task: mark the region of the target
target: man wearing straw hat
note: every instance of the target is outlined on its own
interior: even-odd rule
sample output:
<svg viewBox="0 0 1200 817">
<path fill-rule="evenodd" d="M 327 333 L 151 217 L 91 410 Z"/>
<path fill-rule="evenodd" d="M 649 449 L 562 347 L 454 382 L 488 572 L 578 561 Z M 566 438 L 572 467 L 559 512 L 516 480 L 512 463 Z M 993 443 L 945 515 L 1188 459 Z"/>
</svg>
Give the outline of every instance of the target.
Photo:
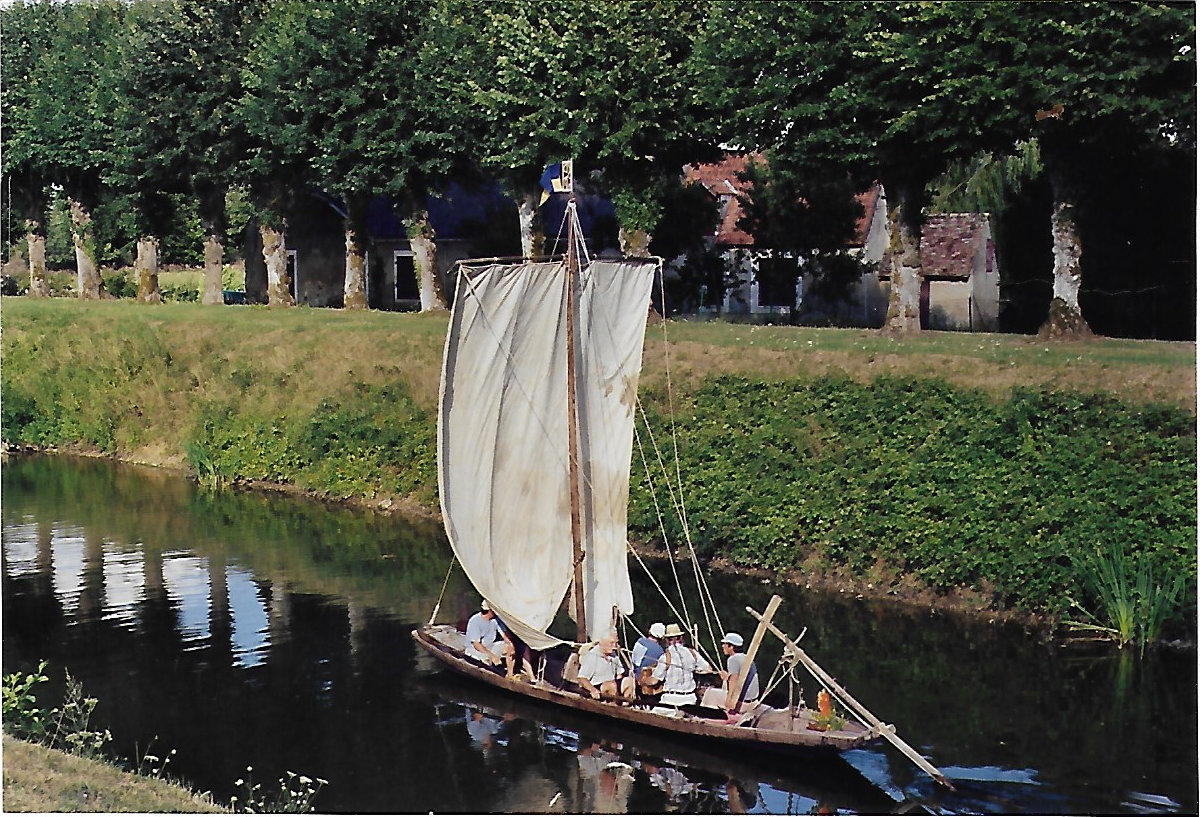
<svg viewBox="0 0 1200 817">
<path fill-rule="evenodd" d="M 659 703 L 669 706 L 682 706 L 696 703 L 698 699 L 695 693 L 697 685 L 695 679 L 695 672 L 712 672 L 710 665 L 697 651 L 684 643 L 684 634 L 678 624 L 672 623 L 666 627 L 665 634 L 667 646 L 653 673 L 655 678 L 663 680 L 663 691 Z"/>
</svg>

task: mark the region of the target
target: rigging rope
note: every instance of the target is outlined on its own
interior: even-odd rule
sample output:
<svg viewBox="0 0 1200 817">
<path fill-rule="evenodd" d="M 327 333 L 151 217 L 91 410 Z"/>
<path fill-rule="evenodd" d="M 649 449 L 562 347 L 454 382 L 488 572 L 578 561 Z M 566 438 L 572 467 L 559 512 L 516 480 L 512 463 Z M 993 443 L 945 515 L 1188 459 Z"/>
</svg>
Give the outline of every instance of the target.
<svg viewBox="0 0 1200 817">
<path fill-rule="evenodd" d="M 432 626 L 440 610 L 440 606 L 446 590 L 450 576 L 452 572 L 456 559 L 453 555 L 442 587 L 429 620 L 427 626 Z"/>
<path fill-rule="evenodd" d="M 701 608 L 709 634 L 710 642 L 715 645 L 720 641 L 713 632 L 712 617 L 717 619 L 718 630 L 723 632 L 715 603 L 700 568 L 698 556 L 684 527 L 685 539 L 701 603 Z M 638 430 L 635 423 L 635 432 L 651 492 L 659 517 L 659 521 L 681 604 L 684 608 L 687 629 L 692 630 L 692 625 L 680 579 L 674 561 L 674 555 L 666 531 L 656 493 L 653 489 L 653 480 Z M 644 406 L 639 398 L 636 402 L 653 449 L 675 512 L 683 526 L 682 485 L 678 486 L 678 496 L 671 484 L 671 477 L 648 420 Z M 697 644 L 705 654 L 706 659 L 713 661 L 701 644 Z"/>
</svg>

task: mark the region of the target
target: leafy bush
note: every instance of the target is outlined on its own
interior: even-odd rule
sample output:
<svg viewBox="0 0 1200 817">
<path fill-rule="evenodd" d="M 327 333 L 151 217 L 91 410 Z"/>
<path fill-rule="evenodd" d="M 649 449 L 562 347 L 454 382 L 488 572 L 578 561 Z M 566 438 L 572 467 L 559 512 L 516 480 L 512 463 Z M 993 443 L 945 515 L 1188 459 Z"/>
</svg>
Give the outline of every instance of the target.
<svg viewBox="0 0 1200 817">
<path fill-rule="evenodd" d="M 349 393 L 321 401 L 307 417 L 259 418 L 238 414 L 231 409 L 208 409 L 187 448 L 189 461 L 198 477 L 207 484 L 237 478 L 290 483 L 339 497 L 361 496 L 371 498 L 380 493 L 411 496 L 432 502 L 436 480 L 435 420 L 431 413 L 418 406 L 401 384 L 378 385 L 354 384 Z M 250 374 L 236 370 L 231 373 L 233 380 L 246 379 L 241 388 L 248 386 Z"/>
<path fill-rule="evenodd" d="M 724 552 L 738 562 L 777 570 L 815 564 L 842 565 L 861 575 L 877 569 L 914 575 L 936 590 L 965 586 L 994 591 L 996 603 L 1043 611 L 1064 611 L 1084 580 L 1073 558 L 1100 542 L 1136 543 L 1154 556 L 1165 575 L 1188 577 L 1171 614 L 1177 618 L 1195 597 L 1195 420 L 1183 410 L 1128 407 L 1106 396 L 1015 390 L 1005 403 L 934 380 L 883 378 L 866 385 L 839 378 L 773 383 L 724 376 L 698 386 L 688 407 L 677 411 L 676 429 L 691 537 L 702 555 Z M 631 530 L 647 539 L 659 536 L 658 518 L 636 455 L 629 511 Z M 640 429 L 641 440 L 670 441 L 670 420 L 652 402 L 646 407 L 650 427 Z M 666 518 L 669 540 L 683 542 L 679 522 Z M 652 470 L 656 485 L 664 476 Z"/>
<path fill-rule="evenodd" d="M 138 294 L 138 283 L 134 274 L 127 270 L 102 273 L 102 280 L 105 292 L 116 298 L 136 298 Z"/>
<path fill-rule="evenodd" d="M 42 660 L 34 673 L 14 673 L 3 676 L 2 714 L 3 726 L 6 731 L 18 738 L 37 741 L 42 739 L 46 732 L 49 715 L 47 711 L 39 706 L 34 688 L 50 679 L 44 674 L 48 663 Z"/>
<path fill-rule="evenodd" d="M 41 743 L 50 748 L 56 748 L 84 757 L 94 758 L 101 757 L 105 746 L 111 739 L 109 730 L 97 731 L 90 728 L 90 719 L 98 701 L 84 696 L 81 682 L 66 673 L 66 689 L 63 705 L 48 712 L 40 706 L 33 688 L 50 680 L 45 673 L 47 662 L 43 660 L 33 674 L 14 673 L 3 677 L 3 709 L 2 714 L 4 729 L 16 737 Z"/>
</svg>

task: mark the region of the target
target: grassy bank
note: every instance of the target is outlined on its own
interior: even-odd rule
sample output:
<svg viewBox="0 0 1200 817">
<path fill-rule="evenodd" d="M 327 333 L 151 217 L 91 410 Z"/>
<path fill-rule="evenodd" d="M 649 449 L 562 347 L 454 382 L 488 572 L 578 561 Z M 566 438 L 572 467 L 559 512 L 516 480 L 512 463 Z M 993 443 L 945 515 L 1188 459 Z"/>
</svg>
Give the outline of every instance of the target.
<svg viewBox="0 0 1200 817">
<path fill-rule="evenodd" d="M 79 757 L 15 738 L 5 734 L 3 738 L 3 805 L 6 812 L 60 813 L 65 812 L 124 812 L 211 813 L 227 811 L 207 797 L 170 782 L 125 772 L 108 763 Z"/>
<path fill-rule="evenodd" d="M 1185 575 L 1188 585 L 1173 605 L 1173 618 L 1184 622 L 1195 591 L 1195 344 L 1108 340 L 1047 344 L 1028 337 L 937 333 L 896 341 L 866 331 L 675 322 L 648 329 L 642 396 L 648 423 L 639 434 L 654 476 L 657 468 L 650 440 L 679 453 L 691 537 L 703 553 L 749 567 L 849 576 L 883 591 L 914 587 L 941 594 L 969 588 L 984 606 L 1061 614 L 1073 599 L 1099 603 L 1086 578 L 1091 553 L 1116 554 L 1133 575 L 1143 567 L 1161 584 Z M 3 433 L 5 441 L 93 450 L 131 460 L 186 467 L 206 481 L 257 480 L 287 484 L 335 497 L 436 507 L 435 411 L 445 316 L 232 307 L 3 300 Z M 645 543 L 656 544 L 661 530 L 636 449 L 630 531 Z M 667 521 L 668 538 L 678 542 L 679 524 Z"/>
</svg>

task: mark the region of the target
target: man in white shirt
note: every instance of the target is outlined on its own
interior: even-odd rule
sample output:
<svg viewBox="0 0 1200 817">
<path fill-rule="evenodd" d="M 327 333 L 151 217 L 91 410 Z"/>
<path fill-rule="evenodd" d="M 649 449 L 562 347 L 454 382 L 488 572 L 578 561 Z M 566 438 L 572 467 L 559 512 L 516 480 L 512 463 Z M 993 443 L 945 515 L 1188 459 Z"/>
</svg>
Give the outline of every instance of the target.
<svg viewBox="0 0 1200 817">
<path fill-rule="evenodd" d="M 697 703 L 695 673 L 700 672 L 712 672 L 711 666 L 697 651 L 684 643 L 684 634 L 678 624 L 673 623 L 666 628 L 665 635 L 667 646 L 663 656 L 658 662 L 654 670 L 654 677 L 663 680 L 663 692 L 659 702 L 668 706 L 681 706 Z"/>
<path fill-rule="evenodd" d="M 603 697 L 631 700 L 634 698 L 634 679 L 626 673 L 618 653 L 618 637 L 616 631 L 612 630 L 581 657 L 576 682 L 592 697 L 596 699 Z"/>
<path fill-rule="evenodd" d="M 507 664 L 508 675 L 512 675 L 514 650 L 511 644 L 502 635 L 494 613 L 485 598 L 480 605 L 480 610 L 471 617 L 467 624 L 466 635 L 467 646 L 465 652 L 468 657 L 489 668 L 497 668 L 502 664 Z"/>
</svg>

